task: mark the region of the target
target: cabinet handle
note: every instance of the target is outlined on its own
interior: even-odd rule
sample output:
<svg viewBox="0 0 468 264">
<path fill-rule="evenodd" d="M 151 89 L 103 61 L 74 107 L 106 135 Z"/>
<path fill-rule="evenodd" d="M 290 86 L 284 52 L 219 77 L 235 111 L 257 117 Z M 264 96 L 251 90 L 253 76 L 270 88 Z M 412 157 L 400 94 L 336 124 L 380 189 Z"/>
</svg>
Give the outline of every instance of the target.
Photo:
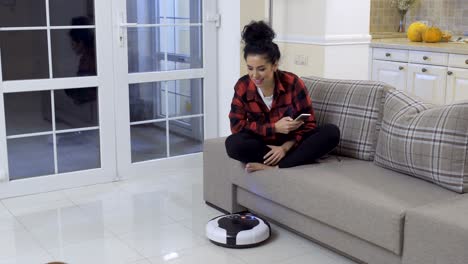
<svg viewBox="0 0 468 264">
<path fill-rule="evenodd" d="M 386 57 L 390 57 L 391 55 L 391 53 L 386 53 L 385 55 Z"/>
<path fill-rule="evenodd" d="M 430 57 L 424 56 L 423 55 L 423 60 L 428 60 L 429 58 Z"/>
<path fill-rule="evenodd" d="M 399 70 L 403 70 L 405 68 L 403 66 L 399 66 Z"/>
<path fill-rule="evenodd" d="M 427 72 L 427 69 L 426 68 L 422 68 L 422 72 Z"/>
<path fill-rule="evenodd" d="M 468 64 L 468 58 L 466 61 L 465 59 L 465 64 Z"/>
<path fill-rule="evenodd" d="M 452 71 L 448 71 L 447 73 L 448 75 L 452 75 L 454 73 Z"/>
</svg>

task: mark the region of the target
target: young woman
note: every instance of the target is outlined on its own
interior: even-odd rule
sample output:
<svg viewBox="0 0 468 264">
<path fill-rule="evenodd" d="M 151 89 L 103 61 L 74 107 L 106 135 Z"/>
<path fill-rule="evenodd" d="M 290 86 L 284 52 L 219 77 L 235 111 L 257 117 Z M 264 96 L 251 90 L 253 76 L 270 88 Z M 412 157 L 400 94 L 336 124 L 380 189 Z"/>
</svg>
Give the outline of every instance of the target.
<svg viewBox="0 0 468 264">
<path fill-rule="evenodd" d="M 338 145 L 340 134 L 338 127 L 334 125 L 326 125 L 317 127 L 311 102 L 303 81 L 293 73 L 278 70 L 280 55 L 279 47 L 273 42 L 276 33 L 263 21 L 253 22 L 243 27 L 242 38 L 245 44 L 244 51 L 244 58 L 247 64 L 248 74 L 240 78 L 234 88 L 234 95 L 229 116 L 232 134 L 225 141 L 228 156 L 247 164 L 245 169 L 249 172 L 272 168 L 286 168 L 311 163 L 334 149 Z M 293 120 L 301 114 L 311 114 L 304 119 L 297 121 Z"/>
</svg>

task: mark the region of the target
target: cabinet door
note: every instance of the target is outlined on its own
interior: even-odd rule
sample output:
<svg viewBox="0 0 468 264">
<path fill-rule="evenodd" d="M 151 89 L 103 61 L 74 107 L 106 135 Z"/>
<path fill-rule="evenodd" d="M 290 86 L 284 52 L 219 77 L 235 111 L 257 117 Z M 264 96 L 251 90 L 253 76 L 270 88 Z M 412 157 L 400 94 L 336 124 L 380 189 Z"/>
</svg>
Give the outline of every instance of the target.
<svg viewBox="0 0 468 264">
<path fill-rule="evenodd" d="M 468 69 L 452 68 L 448 68 L 447 75 L 447 91 L 446 102 L 447 104 L 463 100 L 468 100 Z"/>
<path fill-rule="evenodd" d="M 423 100 L 423 101 L 438 104 L 445 104 L 445 93 L 446 85 L 447 67 L 436 66 L 432 66 L 417 64 L 409 64 L 408 67 L 408 83 L 407 81 L 408 92 L 417 96 Z"/>
<path fill-rule="evenodd" d="M 384 82 L 400 90 L 406 90 L 407 68 L 407 63 L 375 60 L 373 62 L 372 80 Z"/>
</svg>

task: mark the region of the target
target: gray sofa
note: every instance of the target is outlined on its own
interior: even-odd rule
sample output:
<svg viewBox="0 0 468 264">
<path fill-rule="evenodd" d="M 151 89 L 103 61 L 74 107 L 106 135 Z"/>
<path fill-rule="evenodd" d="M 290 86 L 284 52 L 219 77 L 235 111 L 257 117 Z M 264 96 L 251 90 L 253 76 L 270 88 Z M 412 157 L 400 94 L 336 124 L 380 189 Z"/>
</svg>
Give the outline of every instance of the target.
<svg viewBox="0 0 468 264">
<path fill-rule="evenodd" d="M 207 203 L 223 211 L 234 212 L 249 210 L 285 226 L 300 234 L 358 262 L 376 264 L 468 264 L 468 194 L 460 194 L 419 178 L 377 166 L 373 163 L 383 119 L 385 96 L 392 89 L 383 84 L 367 81 L 343 81 L 311 78 L 303 78 L 311 94 L 318 123 L 334 123 L 342 129 L 342 137 L 340 145 L 336 152 L 341 158 L 330 157 L 313 164 L 290 168 L 247 173 L 241 163 L 228 157 L 225 150 L 224 138 L 206 140 L 204 146 L 204 198 Z M 361 118 L 350 108 L 343 110 L 343 103 L 338 101 L 353 95 L 363 100 L 375 110 L 370 114 L 364 114 L 372 124 L 354 122 L 352 118 Z M 341 93 L 334 100 L 327 92 Z M 364 93 L 371 92 L 371 96 L 358 95 L 358 90 Z M 328 96 L 327 102 L 319 98 L 319 94 Z M 337 108 L 330 107 L 335 103 Z"/>
</svg>

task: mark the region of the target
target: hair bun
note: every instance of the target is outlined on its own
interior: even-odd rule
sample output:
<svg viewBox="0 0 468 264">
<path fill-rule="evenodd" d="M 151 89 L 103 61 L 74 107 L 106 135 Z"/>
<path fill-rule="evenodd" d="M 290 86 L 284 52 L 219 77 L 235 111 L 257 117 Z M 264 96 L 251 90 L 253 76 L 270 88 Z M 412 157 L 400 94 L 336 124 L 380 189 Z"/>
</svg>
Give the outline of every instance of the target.
<svg viewBox="0 0 468 264">
<path fill-rule="evenodd" d="M 247 44 L 252 44 L 266 42 L 272 42 L 275 37 L 275 33 L 270 26 L 263 21 L 253 21 L 249 23 L 249 24 L 245 26 L 242 32 L 242 37 L 243 41 Z"/>
</svg>

